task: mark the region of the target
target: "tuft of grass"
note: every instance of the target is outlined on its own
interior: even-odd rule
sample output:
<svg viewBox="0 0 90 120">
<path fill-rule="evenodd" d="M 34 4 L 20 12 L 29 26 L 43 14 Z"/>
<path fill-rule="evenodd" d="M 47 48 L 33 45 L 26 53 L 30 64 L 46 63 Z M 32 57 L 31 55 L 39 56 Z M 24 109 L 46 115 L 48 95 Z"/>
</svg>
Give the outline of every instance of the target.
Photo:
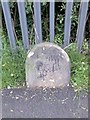
<svg viewBox="0 0 90 120">
<path fill-rule="evenodd" d="M 88 89 L 88 59 L 89 55 L 88 57 L 87 55 L 83 53 L 80 53 L 77 51 L 76 44 L 74 43 L 70 45 L 66 50 L 66 51 L 68 54 L 70 58 L 71 64 L 71 80 L 70 80 L 72 85 L 75 89 L 76 91 L 80 91 L 84 90 L 87 91 Z M 86 42 L 85 45 L 83 48 L 84 48 L 84 53 L 86 48 L 86 52 L 87 51 Z"/>
<path fill-rule="evenodd" d="M 1 37 L 0 40 L 0 90 L 2 87 L 2 48 Z"/>
<path fill-rule="evenodd" d="M 56 35 L 55 36 L 54 43 L 60 46 L 62 45 L 62 38 L 63 34 L 58 34 Z"/>
<path fill-rule="evenodd" d="M 3 88 L 11 87 L 22 86 L 25 82 L 25 56 L 24 52 L 20 50 L 20 51 L 17 52 L 19 53 L 13 54 L 12 55 L 11 50 L 3 50 L 3 54 L 2 65 L 2 84 Z"/>
<path fill-rule="evenodd" d="M 2 63 L 2 88 L 16 87 L 25 85 L 25 67 L 26 53 L 23 48 L 21 44 L 18 44 L 18 48 L 16 53 L 12 53 L 11 49 L 9 48 L 11 47 L 6 44 L 7 43 L 5 38 L 3 38 L 3 45 L 2 56 L 3 54 Z"/>
</svg>

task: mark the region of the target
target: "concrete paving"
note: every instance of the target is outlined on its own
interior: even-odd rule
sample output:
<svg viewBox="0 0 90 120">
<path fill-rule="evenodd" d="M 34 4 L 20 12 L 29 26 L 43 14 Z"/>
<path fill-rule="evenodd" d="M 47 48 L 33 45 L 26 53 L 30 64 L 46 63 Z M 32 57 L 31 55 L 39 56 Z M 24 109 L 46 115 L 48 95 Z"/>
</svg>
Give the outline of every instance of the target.
<svg viewBox="0 0 90 120">
<path fill-rule="evenodd" d="M 50 89 L 49 88 L 45 89 L 46 88 L 32 89 L 23 88 L 15 89 L 8 89 L 2 90 L 2 117 L 5 118 L 88 118 L 88 98 L 87 93 L 85 93 L 83 92 L 78 95 L 76 94 L 71 86 L 67 86 L 69 87 L 65 87 L 62 89 L 58 88 L 54 88 Z"/>
</svg>

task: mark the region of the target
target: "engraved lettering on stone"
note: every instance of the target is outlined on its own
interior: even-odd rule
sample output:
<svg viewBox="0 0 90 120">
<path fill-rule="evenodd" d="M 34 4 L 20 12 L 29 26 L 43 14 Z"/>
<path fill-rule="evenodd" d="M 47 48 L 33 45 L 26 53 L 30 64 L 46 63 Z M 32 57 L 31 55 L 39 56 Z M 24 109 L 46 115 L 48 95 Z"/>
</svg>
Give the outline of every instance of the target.
<svg viewBox="0 0 90 120">
<path fill-rule="evenodd" d="M 36 78 L 42 78 L 40 79 L 45 80 L 45 76 L 49 75 L 48 74 L 48 73 L 53 72 L 60 70 L 60 57 L 58 55 L 54 56 L 56 55 L 53 55 L 46 57 L 47 58 L 47 62 L 50 62 L 48 64 L 44 63 L 44 65 L 41 61 L 37 61 L 36 64 L 36 68 L 39 73 L 39 76 Z"/>
</svg>

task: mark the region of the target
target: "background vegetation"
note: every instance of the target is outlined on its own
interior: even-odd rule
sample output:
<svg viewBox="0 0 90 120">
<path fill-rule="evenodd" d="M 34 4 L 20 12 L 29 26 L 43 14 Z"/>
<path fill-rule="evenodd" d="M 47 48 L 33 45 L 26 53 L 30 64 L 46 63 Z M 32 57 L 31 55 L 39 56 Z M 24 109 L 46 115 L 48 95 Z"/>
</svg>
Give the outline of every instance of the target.
<svg viewBox="0 0 90 120">
<path fill-rule="evenodd" d="M 18 48 L 18 52 L 12 54 L 10 47 L 9 41 L 8 39 L 6 27 L 3 14 L 2 15 L 3 32 L 2 34 L 3 52 L 2 72 L 2 88 L 19 87 L 25 86 L 25 62 L 27 54 L 24 50 L 23 47 L 21 31 L 19 19 L 17 4 L 16 2 L 10 2 L 10 6 L 11 14 L 13 20 L 14 30 L 15 35 Z M 65 49 L 69 56 L 71 61 L 71 83 L 73 87 L 74 85 L 75 90 L 87 90 L 88 82 L 88 61 L 89 57 L 88 52 L 88 42 L 90 38 L 90 19 L 89 21 L 90 15 L 90 3 L 89 6 L 87 18 L 85 32 L 84 41 L 81 54 L 80 52 L 79 54 L 76 49 L 76 45 L 75 40 L 76 42 L 76 35 L 78 22 L 80 3 L 78 2 L 74 2 L 71 20 L 72 20 L 71 30 L 70 45 L 71 46 L 66 49 Z M 64 33 L 64 27 L 65 13 L 65 9 L 66 3 L 62 2 L 58 3 L 56 1 L 55 6 L 55 36 L 54 43 L 60 45 L 63 43 Z M 43 41 L 49 41 L 49 3 L 42 3 L 41 6 L 42 14 L 41 12 L 42 18 L 42 27 Z M 29 41 L 32 45 L 35 43 L 35 38 L 34 29 L 33 24 L 34 26 L 33 19 L 33 4 L 31 3 L 26 2 L 25 5 L 27 20 L 28 27 Z"/>
</svg>

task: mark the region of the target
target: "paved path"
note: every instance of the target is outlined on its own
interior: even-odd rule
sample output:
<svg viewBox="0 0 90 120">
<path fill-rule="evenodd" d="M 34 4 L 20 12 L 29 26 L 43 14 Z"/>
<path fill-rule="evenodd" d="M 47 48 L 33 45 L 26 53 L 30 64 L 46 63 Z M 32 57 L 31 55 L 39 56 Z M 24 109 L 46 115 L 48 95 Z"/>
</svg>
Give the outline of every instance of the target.
<svg viewBox="0 0 90 120">
<path fill-rule="evenodd" d="M 66 87 L 63 89 L 42 89 L 44 88 L 36 89 L 28 89 L 24 88 L 14 89 L 7 89 L 2 91 L 2 114 L 3 118 L 87 118 L 88 116 L 88 98 L 86 93 L 81 93 L 78 97 L 77 95 L 74 91 L 72 87 L 68 86 L 70 87 Z"/>
</svg>

